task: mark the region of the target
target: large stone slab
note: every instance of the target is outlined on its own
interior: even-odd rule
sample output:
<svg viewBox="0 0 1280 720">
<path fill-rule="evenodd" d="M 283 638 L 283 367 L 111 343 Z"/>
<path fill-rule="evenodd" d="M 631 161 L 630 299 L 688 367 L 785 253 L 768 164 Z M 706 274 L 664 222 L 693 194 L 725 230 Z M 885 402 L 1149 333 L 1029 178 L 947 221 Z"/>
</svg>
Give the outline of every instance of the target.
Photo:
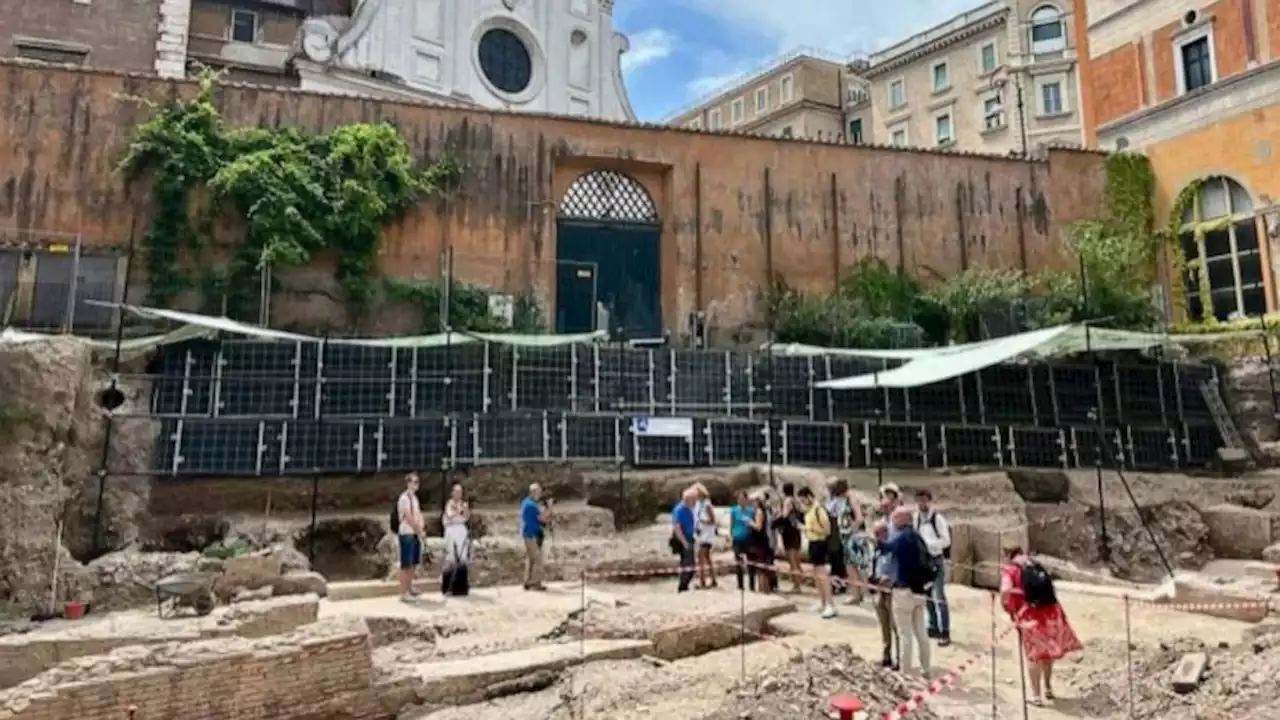
<svg viewBox="0 0 1280 720">
<path fill-rule="evenodd" d="M 1272 513 L 1230 504 L 1219 504 L 1202 511 L 1202 517 L 1209 530 L 1209 543 L 1215 555 L 1220 558 L 1243 559 L 1258 559 L 1273 541 L 1272 534 Z"/>
<path fill-rule="evenodd" d="M 1234 592 L 1225 587 L 1204 579 L 1188 575 L 1180 574 L 1174 578 L 1172 602 L 1184 611 L 1245 622 L 1256 623 L 1266 618 L 1268 614 L 1266 598 Z"/>
<path fill-rule="evenodd" d="M 532 648 L 443 662 L 425 663 L 416 667 L 415 672 L 422 682 L 419 693 L 422 702 L 467 704 L 477 697 L 482 697 L 486 688 L 539 672 L 558 672 L 583 663 L 603 660 L 632 659 L 652 654 L 653 643 L 642 640 L 615 640 L 590 639 L 583 641 L 543 645 Z"/>
</svg>

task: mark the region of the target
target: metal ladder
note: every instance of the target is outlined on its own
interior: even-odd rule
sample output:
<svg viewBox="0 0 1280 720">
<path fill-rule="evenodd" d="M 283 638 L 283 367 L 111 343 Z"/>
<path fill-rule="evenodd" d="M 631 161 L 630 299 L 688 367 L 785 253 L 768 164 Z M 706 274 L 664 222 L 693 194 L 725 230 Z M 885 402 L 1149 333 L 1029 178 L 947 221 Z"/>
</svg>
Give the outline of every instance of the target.
<svg viewBox="0 0 1280 720">
<path fill-rule="evenodd" d="M 1249 451 L 1246 446 L 1228 410 L 1216 385 L 1211 382 L 1205 382 L 1200 385 L 1201 394 L 1204 398 L 1225 445 L 1228 448 Z"/>
</svg>

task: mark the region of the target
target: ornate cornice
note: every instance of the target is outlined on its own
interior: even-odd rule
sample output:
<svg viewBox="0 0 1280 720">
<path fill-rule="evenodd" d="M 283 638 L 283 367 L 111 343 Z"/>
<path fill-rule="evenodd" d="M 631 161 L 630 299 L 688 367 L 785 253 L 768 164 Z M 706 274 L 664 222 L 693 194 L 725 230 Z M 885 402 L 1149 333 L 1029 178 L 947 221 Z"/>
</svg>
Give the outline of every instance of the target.
<svg viewBox="0 0 1280 720">
<path fill-rule="evenodd" d="M 947 34 L 939 38 L 877 64 L 872 64 L 862 75 L 868 78 L 872 78 L 905 66 L 955 45 L 994 28 L 1007 24 L 1008 12 L 986 18 Z"/>
</svg>

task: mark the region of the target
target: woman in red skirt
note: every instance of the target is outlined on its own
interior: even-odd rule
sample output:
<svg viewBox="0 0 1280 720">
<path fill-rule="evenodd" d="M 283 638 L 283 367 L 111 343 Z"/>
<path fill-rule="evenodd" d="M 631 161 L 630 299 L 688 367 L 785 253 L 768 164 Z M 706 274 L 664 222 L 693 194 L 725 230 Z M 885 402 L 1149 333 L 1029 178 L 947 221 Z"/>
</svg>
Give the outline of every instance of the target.
<svg viewBox="0 0 1280 720">
<path fill-rule="evenodd" d="M 1020 547 L 1006 548 L 1007 561 L 1001 568 L 1001 600 L 1004 608 L 1018 627 L 1022 648 L 1029 665 L 1029 678 L 1032 691 L 1031 704 L 1041 706 L 1053 699 L 1052 674 L 1054 662 L 1071 653 L 1082 649 L 1082 644 L 1071 627 L 1064 611 L 1054 595 L 1052 582 L 1043 566 L 1030 559 Z"/>
</svg>

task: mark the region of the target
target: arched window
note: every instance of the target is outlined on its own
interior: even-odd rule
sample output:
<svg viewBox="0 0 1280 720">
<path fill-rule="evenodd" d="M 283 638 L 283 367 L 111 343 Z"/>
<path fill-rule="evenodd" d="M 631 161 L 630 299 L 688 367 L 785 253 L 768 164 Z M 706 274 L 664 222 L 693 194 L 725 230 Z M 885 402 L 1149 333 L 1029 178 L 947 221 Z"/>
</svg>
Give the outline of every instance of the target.
<svg viewBox="0 0 1280 720">
<path fill-rule="evenodd" d="M 1221 321 L 1235 316 L 1257 316 L 1267 312 L 1263 265 L 1256 220 L 1250 195 L 1240 184 L 1226 177 L 1216 176 L 1203 181 L 1195 200 L 1184 212 L 1180 239 L 1183 256 L 1189 266 L 1183 277 L 1189 318 L 1200 320 L 1212 315 Z M 1202 279 L 1212 308 L 1205 308 L 1201 290 Z"/>
<path fill-rule="evenodd" d="M 1066 31 L 1064 18 L 1060 10 L 1056 7 L 1049 5 L 1044 5 L 1033 11 L 1030 17 L 1030 41 L 1032 54 L 1037 55 L 1064 51 L 1066 46 Z"/>
</svg>

